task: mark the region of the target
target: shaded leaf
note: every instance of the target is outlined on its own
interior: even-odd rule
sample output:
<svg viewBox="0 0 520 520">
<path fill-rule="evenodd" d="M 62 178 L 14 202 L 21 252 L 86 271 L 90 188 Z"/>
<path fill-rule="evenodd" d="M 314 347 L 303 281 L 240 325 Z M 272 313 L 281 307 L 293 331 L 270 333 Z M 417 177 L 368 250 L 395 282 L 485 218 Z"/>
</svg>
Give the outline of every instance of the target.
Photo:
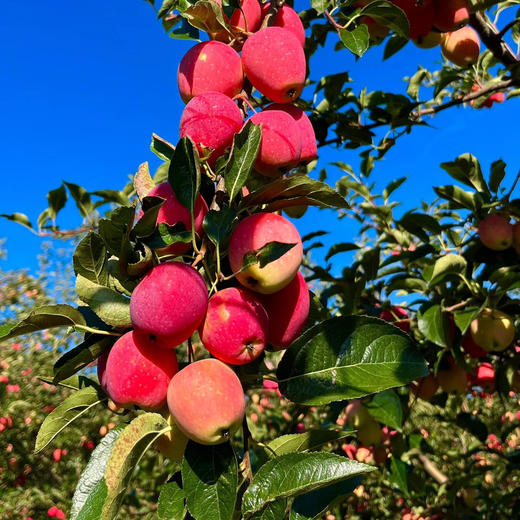
<svg viewBox="0 0 520 520">
<path fill-rule="evenodd" d="M 401 402 L 399 398 L 393 390 L 386 390 L 375 395 L 374 397 L 366 406 L 371 416 L 378 421 L 388 426 L 397 430 L 400 430 L 403 424 L 404 417 Z"/>
<path fill-rule="evenodd" d="M 100 285 L 106 285 L 108 280 L 108 272 L 106 268 L 107 262 L 107 251 L 103 240 L 100 235 L 94 232 L 89 232 L 79 243 L 73 255 L 73 260 L 74 272 L 81 275 L 87 279 Z"/>
<path fill-rule="evenodd" d="M 209 210 L 205 217 L 204 216 L 203 227 L 204 231 L 210 240 L 216 245 L 220 243 L 224 238 L 228 237 L 232 229 L 233 222 L 237 215 L 236 211 L 228 207 L 222 207 L 219 211 L 213 210 Z"/>
<path fill-rule="evenodd" d="M 340 29 L 339 32 L 339 36 L 342 42 L 351 52 L 360 57 L 368 50 L 370 41 L 370 36 L 368 28 L 365 24 L 361 24 L 352 30 Z"/>
<path fill-rule="evenodd" d="M 183 520 L 186 514 L 185 497 L 185 492 L 179 485 L 177 482 L 168 482 L 161 488 L 158 503 L 157 513 L 159 520 Z"/>
</svg>

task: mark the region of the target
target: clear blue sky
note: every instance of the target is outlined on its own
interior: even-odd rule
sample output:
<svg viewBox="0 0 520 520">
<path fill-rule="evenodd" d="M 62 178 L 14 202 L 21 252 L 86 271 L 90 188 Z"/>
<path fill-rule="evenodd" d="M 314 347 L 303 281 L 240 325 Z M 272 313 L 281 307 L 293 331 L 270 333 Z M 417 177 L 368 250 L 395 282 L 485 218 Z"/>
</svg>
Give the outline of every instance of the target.
<svg viewBox="0 0 520 520">
<path fill-rule="evenodd" d="M 165 36 L 150 6 L 143 0 L 90 0 L 81 4 L 65 1 L 27 0 L 23 2 L 3 2 L 0 23 L 0 54 L 2 77 L 0 84 L 0 148 L 2 160 L 0 213 L 24 212 L 34 221 L 46 205 L 45 194 L 65 180 L 82 185 L 88 190 L 121 188 L 142 161 L 148 160 L 155 167 L 159 162 L 149 150 L 150 136 L 154 132 L 175 143 L 178 138 L 178 125 L 183 105 L 178 95 L 176 77 L 177 64 L 193 42 L 174 40 Z M 394 178 L 406 175 L 410 177 L 407 187 L 398 192 L 407 210 L 416 207 L 421 199 L 433 199 L 432 186 L 450 183 L 450 178 L 439 168 L 439 164 L 467 151 L 477 155 L 486 171 L 492 161 L 501 157 L 508 163 L 508 180 L 520 168 L 517 125 L 520 118 L 520 101 L 516 99 L 490 110 L 450 109 L 429 122 L 438 129 L 419 128 L 400 141 L 376 167 L 373 177 L 382 187 Z M 311 62 L 311 77 L 347 70 L 355 80 L 354 87 L 357 92 L 364 87 L 403 93 L 406 87 L 401 78 L 414 74 L 419 63 L 430 68 L 441 58 L 439 50 L 420 50 L 409 44 L 404 52 L 384 63 L 381 58 L 382 48 L 373 49 L 358 63 L 348 51 L 334 52 L 332 46 L 318 52 Z M 42 240 L 15 224 L 0 218 L 0 238 L 7 237 L 8 259 L 1 264 L 3 268 L 35 267 Z M 333 230 L 329 241 L 350 241 L 353 237 L 352 220 L 337 221 L 331 212 L 311 210 L 305 218 L 296 222 L 302 234 L 317 228 Z M 322 150 L 319 167 L 337 159 L 357 165 L 357 151 Z M 69 208 L 61 217 L 61 227 L 66 228 L 79 224 L 77 214 L 69 200 Z M 331 181 L 338 177 L 331 168 Z M 308 7 L 308 1 L 296 4 Z"/>
</svg>

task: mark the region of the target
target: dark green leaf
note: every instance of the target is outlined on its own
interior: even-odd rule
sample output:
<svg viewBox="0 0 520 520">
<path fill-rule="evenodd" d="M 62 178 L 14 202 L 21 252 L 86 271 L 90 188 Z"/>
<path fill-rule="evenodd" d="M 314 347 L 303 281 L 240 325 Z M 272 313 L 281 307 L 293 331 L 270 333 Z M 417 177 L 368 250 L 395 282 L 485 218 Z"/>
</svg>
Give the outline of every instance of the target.
<svg viewBox="0 0 520 520">
<path fill-rule="evenodd" d="M 180 140 L 176 148 L 169 167 L 168 180 L 179 202 L 189 210 L 193 214 L 196 198 L 199 191 L 200 183 L 200 173 L 199 158 L 197 150 L 194 144 L 189 138 L 185 137 Z"/>
<path fill-rule="evenodd" d="M 185 492 L 179 485 L 177 482 L 169 482 L 162 487 L 159 497 L 157 513 L 159 520 L 183 520 L 186 514 L 185 499 Z"/>
<path fill-rule="evenodd" d="M 117 327 L 127 327 L 131 326 L 129 304 L 130 300 L 126 297 L 114 290 L 107 287 L 101 286 L 87 279 L 79 274 L 76 279 L 76 291 L 79 299 L 88 305 L 97 316 L 107 324 Z"/>
<path fill-rule="evenodd" d="M 86 338 L 84 342 L 77 346 L 71 349 L 58 359 L 53 368 L 54 375 L 53 384 L 56 384 L 67 379 L 96 360 L 100 355 L 111 347 L 117 338 L 113 336 L 104 336 L 93 334 Z"/>
<path fill-rule="evenodd" d="M 402 426 L 404 417 L 401 402 L 399 398 L 393 390 L 386 390 L 375 395 L 373 399 L 368 403 L 366 405 L 371 416 L 378 421 L 395 429 L 400 430 Z"/>
<path fill-rule="evenodd" d="M 143 197 L 142 206 L 142 215 L 137 222 L 132 231 L 132 236 L 140 238 L 149 237 L 155 231 L 159 211 L 165 202 L 164 198 L 152 196 Z"/>
<path fill-rule="evenodd" d="M 489 194 L 489 189 L 483 176 L 479 161 L 471 154 L 467 153 L 460 156 L 452 162 L 441 163 L 441 167 L 452 177 L 456 180 L 470 187 L 474 188 L 478 191 Z"/>
<path fill-rule="evenodd" d="M 408 19 L 403 11 L 395 5 L 387 1 L 381 0 L 376 0 L 363 7 L 361 14 L 367 16 L 368 16 L 380 24 L 390 29 L 400 36 L 408 38 L 410 30 Z"/>
<path fill-rule="evenodd" d="M 231 520 L 233 517 L 235 505 L 237 499 L 238 469 L 234 453 L 229 443 L 212 446 L 204 446 L 190 441 L 186 449 L 182 466 L 182 479 L 189 512 L 196 520 Z"/>
<path fill-rule="evenodd" d="M 4 324 L 0 326 L 0 340 L 6 340 L 21 335 L 52 328 L 66 326 L 73 327 L 77 325 L 82 326 L 86 325 L 85 319 L 79 310 L 68 305 L 61 304 L 59 305 L 47 305 L 35 309 L 19 322 L 12 324 Z"/>
<path fill-rule="evenodd" d="M 100 190 L 92 192 L 91 194 L 101 198 L 102 200 L 96 203 L 96 207 L 105 204 L 110 203 L 114 203 L 123 206 L 130 206 L 130 201 L 125 193 L 121 191 L 115 190 L 105 189 L 107 190 Z"/>
<path fill-rule="evenodd" d="M 313 9 L 318 13 L 316 14 L 321 14 L 328 8 L 330 4 L 330 0 L 311 0 L 311 5 Z"/>
<path fill-rule="evenodd" d="M 228 207 L 222 207 L 219 211 L 213 210 L 209 210 L 204 219 L 203 226 L 204 231 L 210 240 L 216 245 L 220 243 L 224 238 L 228 237 L 232 229 L 233 222 L 237 215 L 236 211 Z"/>
<path fill-rule="evenodd" d="M 456 310 L 454 313 L 454 319 L 457 326 L 460 330 L 463 335 L 467 332 L 473 320 L 476 319 L 480 312 L 480 307 L 471 307 L 463 310 Z"/>
<path fill-rule="evenodd" d="M 123 430 L 124 426 L 119 426 L 109 431 L 101 440 L 94 450 L 86 467 L 80 477 L 73 496 L 70 517 L 71 520 L 75 520 L 78 518 L 90 518 L 86 514 L 86 510 L 90 508 L 86 506 L 89 496 L 99 494 L 98 487 L 103 479 L 107 463 L 114 444 Z M 97 509 L 101 512 L 101 506 Z"/>
<path fill-rule="evenodd" d="M 35 445 L 35 451 L 36 453 L 42 450 L 62 431 L 75 420 L 89 411 L 98 404 L 108 399 L 99 387 L 91 386 L 87 386 L 75 392 L 67 398 L 46 417 L 38 432 Z"/>
<path fill-rule="evenodd" d="M 339 34 L 341 40 L 345 47 L 357 56 L 361 56 L 368 50 L 370 41 L 370 36 L 367 25 L 361 24 L 352 30 L 340 29 Z"/>
<path fill-rule="evenodd" d="M 21 213 L 14 213 L 12 214 L 0 214 L 0 217 L 2 217 L 22 225 L 27 228 L 32 229 L 32 225 L 29 219 L 25 214 Z"/>
<path fill-rule="evenodd" d="M 81 510 L 75 518 L 71 518 L 71 520 L 99 520 L 102 516 L 102 509 L 107 496 L 107 485 L 103 477 L 93 488 Z"/>
<path fill-rule="evenodd" d="M 312 451 L 323 445 L 333 441 L 337 441 L 351 434 L 349 431 L 321 430 L 310 430 L 301 434 L 295 434 L 283 435 L 267 443 L 267 451 L 268 455 L 273 456 L 273 452 L 278 456 L 290 453 L 299 452 Z"/>
<path fill-rule="evenodd" d="M 358 250 L 359 248 L 360 247 L 355 244 L 351 243 L 337 243 L 332 246 L 329 250 L 325 258 L 327 260 L 328 260 L 333 256 L 340 253 L 353 251 L 354 250 Z"/>
<path fill-rule="evenodd" d="M 261 269 L 266 266 L 266 265 L 279 259 L 296 245 L 295 243 L 285 243 L 274 241 L 268 243 L 258 250 L 250 252 L 243 256 L 242 270 L 245 270 L 251 266 L 258 263 Z"/>
<path fill-rule="evenodd" d="M 99 233 L 103 239 L 108 250 L 112 255 L 120 256 L 125 238 L 129 233 L 134 220 L 135 213 L 135 209 L 131 207 L 120 207 L 113 211 L 110 219 L 102 219 L 99 223 Z"/>
<path fill-rule="evenodd" d="M 159 223 L 154 231 L 150 236 L 146 237 L 143 241 L 150 249 L 160 249 L 176 243 L 191 243 L 192 239 L 192 234 L 191 230 L 187 230 L 185 225 L 181 222 L 171 226 L 165 223 Z"/>
<path fill-rule="evenodd" d="M 284 520 L 287 507 L 287 499 L 280 499 L 271 503 L 261 511 L 250 516 L 248 520 Z"/>
<path fill-rule="evenodd" d="M 307 405 L 319 405 L 363 396 L 406 384 L 418 377 L 426 376 L 428 372 L 425 361 L 415 348 L 415 344 L 407 334 L 390 324 L 376 318 L 361 316 L 344 316 L 330 319 L 309 329 L 292 344 L 290 349 L 286 351 L 278 368 L 277 375 L 281 392 L 292 401 Z M 369 371 L 371 377 L 365 377 Z"/>
<path fill-rule="evenodd" d="M 298 496 L 293 502 L 289 519 L 292 520 L 306 520 L 317 519 L 329 509 L 331 505 L 344 499 L 353 492 L 356 487 L 360 485 L 361 481 L 361 477 L 354 477 L 347 480 Z"/>
<path fill-rule="evenodd" d="M 408 37 L 403 37 L 398 35 L 394 33 L 388 40 L 385 47 L 383 59 L 385 60 L 389 58 L 401 50 L 409 41 Z"/>
<path fill-rule="evenodd" d="M 407 479 L 407 471 L 406 464 L 400 459 L 396 457 L 391 457 L 391 463 L 389 479 L 394 484 L 407 496 L 409 496 L 408 486 Z"/>
<path fill-rule="evenodd" d="M 505 168 L 507 164 L 501 159 L 492 163 L 490 171 L 489 187 L 493 192 L 497 193 L 502 182 L 506 174 Z"/>
<path fill-rule="evenodd" d="M 83 217 L 88 217 L 94 210 L 94 206 L 91 200 L 89 193 L 83 188 L 75 184 L 71 183 L 64 182 L 75 202 L 78 209 L 80 213 Z"/>
<path fill-rule="evenodd" d="M 334 484 L 359 475 L 370 472 L 376 469 L 338 455 L 324 452 L 314 453 L 294 453 L 283 455 L 265 463 L 257 472 L 251 484 L 243 495 L 242 506 L 242 513 L 246 518 L 256 512 L 260 511 L 268 505 L 280 499 L 299 495 Z"/>
<path fill-rule="evenodd" d="M 449 321 L 448 313 L 443 313 L 440 305 L 432 304 L 429 303 L 422 306 L 419 310 L 417 314 L 418 327 L 421 333 L 430 341 L 440 346 L 446 347 L 451 345 Z"/>
<path fill-rule="evenodd" d="M 170 161 L 173 157 L 175 149 L 174 145 L 163 139 L 156 134 L 152 134 L 151 151 L 158 155 L 162 159 L 166 161 Z"/>
<path fill-rule="evenodd" d="M 106 268 L 107 262 L 107 251 L 103 240 L 100 235 L 94 232 L 89 232 L 79 243 L 74 253 L 73 258 L 74 272 L 81 275 L 87 279 L 100 285 L 106 285 L 108 280 L 108 273 Z"/>
<path fill-rule="evenodd" d="M 456 422 L 458 426 L 466 430 L 476 437 L 482 442 L 485 442 L 488 436 L 488 429 L 486 425 L 477 417 L 472 414 L 464 412 L 460 412 L 457 417 Z"/>
<path fill-rule="evenodd" d="M 464 275 L 467 267 L 467 262 L 464 257 L 456 254 L 447 254 L 437 260 L 434 265 L 430 281 L 431 286 L 441 282 L 447 275 L 456 274 Z"/>
<path fill-rule="evenodd" d="M 438 187 L 434 187 L 434 191 L 442 198 L 450 202 L 450 208 L 455 209 L 462 209 L 460 208 L 468 209 L 475 212 L 481 208 L 483 203 L 482 198 L 476 193 L 466 191 L 461 189 L 456 186 L 442 186 Z"/>
<path fill-rule="evenodd" d="M 229 160 L 224 173 L 225 185 L 227 191 L 231 202 L 240 191 L 242 187 L 245 183 L 252 169 L 256 159 L 260 145 L 262 133 L 260 125 L 256 125 L 249 120 L 239 134 L 235 134 Z"/>
<path fill-rule="evenodd" d="M 57 215 L 61 209 L 65 206 L 67 199 L 67 193 L 65 188 L 63 185 L 58 188 L 54 190 L 49 191 L 47 195 L 48 204 L 49 204 L 48 212 L 49 217 L 54 221 Z"/>
</svg>

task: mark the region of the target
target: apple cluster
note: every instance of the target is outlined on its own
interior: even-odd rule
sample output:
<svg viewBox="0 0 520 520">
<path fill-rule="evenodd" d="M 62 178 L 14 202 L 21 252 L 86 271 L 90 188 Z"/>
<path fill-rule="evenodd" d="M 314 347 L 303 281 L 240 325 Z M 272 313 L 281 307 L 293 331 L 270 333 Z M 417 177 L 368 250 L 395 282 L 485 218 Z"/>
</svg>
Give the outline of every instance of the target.
<svg viewBox="0 0 520 520">
<path fill-rule="evenodd" d="M 232 367 L 247 364 L 257 359 L 267 346 L 275 350 L 287 349 L 301 332 L 309 314 L 310 300 L 307 285 L 299 270 L 303 255 L 302 239 L 294 225 L 278 213 L 261 212 L 247 215 L 236 224 L 229 238 L 227 252 L 232 282 L 220 289 L 209 287 L 201 271 L 181 260 L 189 251 L 191 244 L 177 242 L 155 250 L 159 262 L 146 273 L 132 292 L 130 303 L 131 330 L 119 338 L 110 350 L 98 359 L 98 377 L 109 398 L 118 406 L 163 412 L 172 426 L 172 432 L 158 443 L 159 449 L 171 458 L 178 459 L 188 439 L 204 444 L 224 443 L 243 422 L 245 411 L 245 398 L 241 382 Z M 281 7 L 271 21 L 274 25 L 262 27 L 262 19 L 269 11 L 269 4 L 260 5 L 256 0 L 243 0 L 242 7 L 231 16 L 230 23 L 247 36 L 239 55 L 230 42 L 214 40 L 195 44 L 181 60 L 178 71 L 178 84 L 181 97 L 187 103 L 180 120 L 180 138 L 188 137 L 197 148 L 202 162 L 212 169 L 231 146 L 235 135 L 244 126 L 244 117 L 235 100 L 250 97 L 244 91 L 246 82 L 274 103 L 249 118 L 261 127 L 261 141 L 254 169 L 267 177 L 279 177 L 295 167 L 316 158 L 316 141 L 312 125 L 303 111 L 290 103 L 300 95 L 305 81 L 306 65 L 303 47 L 305 36 L 299 17 L 289 6 Z M 208 204 L 199 193 L 192 213 L 180 203 L 170 183 L 165 182 L 150 189 L 146 195 L 164 199 L 155 222 L 171 225 L 181 223 L 201 237 Z M 188 342 L 196 332 L 210 357 L 191 361 L 180 370 L 175 348 Z M 272 242 L 291 245 L 283 255 L 265 265 L 244 260 Z"/>
<path fill-rule="evenodd" d="M 317 157 L 317 146 L 313 127 L 305 112 L 291 103 L 299 97 L 304 87 L 306 75 L 306 60 L 303 47 L 305 40 L 304 28 L 297 13 L 288 6 L 283 6 L 271 20 L 273 25 L 263 27 L 264 17 L 269 13 L 270 3 L 261 5 L 257 0 L 242 0 L 242 11 L 237 9 L 231 18 L 230 23 L 248 35 L 239 54 L 232 45 L 216 40 L 201 42 L 192 47 L 181 60 L 178 71 L 178 85 L 182 100 L 187 104 L 180 120 L 180 136 L 189 138 L 196 143 L 201 157 L 207 158 L 209 166 L 214 167 L 217 161 L 232 144 L 234 135 L 244 126 L 243 115 L 234 100 L 246 97 L 250 86 L 274 103 L 247 118 L 253 123 L 262 126 L 262 139 L 255 165 L 255 170 L 268 177 L 279 177 L 299 165 L 308 163 Z"/>
<path fill-rule="evenodd" d="M 389 0 L 395 5 L 405 12 L 410 28 L 409 37 L 416 45 L 422 48 L 432 48 L 440 45 L 443 56 L 459 67 L 466 67 L 477 62 L 480 52 L 480 40 L 478 34 L 468 25 L 470 13 L 468 0 Z M 365 17 L 362 21 L 368 26 L 371 37 L 376 40 L 386 37 L 390 30 L 369 17 Z"/>
</svg>

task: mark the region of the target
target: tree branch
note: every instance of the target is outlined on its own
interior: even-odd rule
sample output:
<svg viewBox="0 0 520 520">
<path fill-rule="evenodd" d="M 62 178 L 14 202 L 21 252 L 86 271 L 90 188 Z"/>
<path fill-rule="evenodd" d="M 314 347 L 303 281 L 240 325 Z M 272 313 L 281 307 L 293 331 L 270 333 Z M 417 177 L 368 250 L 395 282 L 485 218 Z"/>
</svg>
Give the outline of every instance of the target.
<svg viewBox="0 0 520 520">
<path fill-rule="evenodd" d="M 519 60 L 508 45 L 502 38 L 500 33 L 496 27 L 490 22 L 485 14 L 478 13 L 470 14 L 470 24 L 477 32 L 483 42 L 500 62 L 507 66 L 518 64 Z"/>
<path fill-rule="evenodd" d="M 425 455 L 421 453 L 417 455 L 419 460 L 423 466 L 426 472 L 439 484 L 443 484 L 449 481 L 449 478 L 439 470 L 435 464 Z"/>
</svg>

